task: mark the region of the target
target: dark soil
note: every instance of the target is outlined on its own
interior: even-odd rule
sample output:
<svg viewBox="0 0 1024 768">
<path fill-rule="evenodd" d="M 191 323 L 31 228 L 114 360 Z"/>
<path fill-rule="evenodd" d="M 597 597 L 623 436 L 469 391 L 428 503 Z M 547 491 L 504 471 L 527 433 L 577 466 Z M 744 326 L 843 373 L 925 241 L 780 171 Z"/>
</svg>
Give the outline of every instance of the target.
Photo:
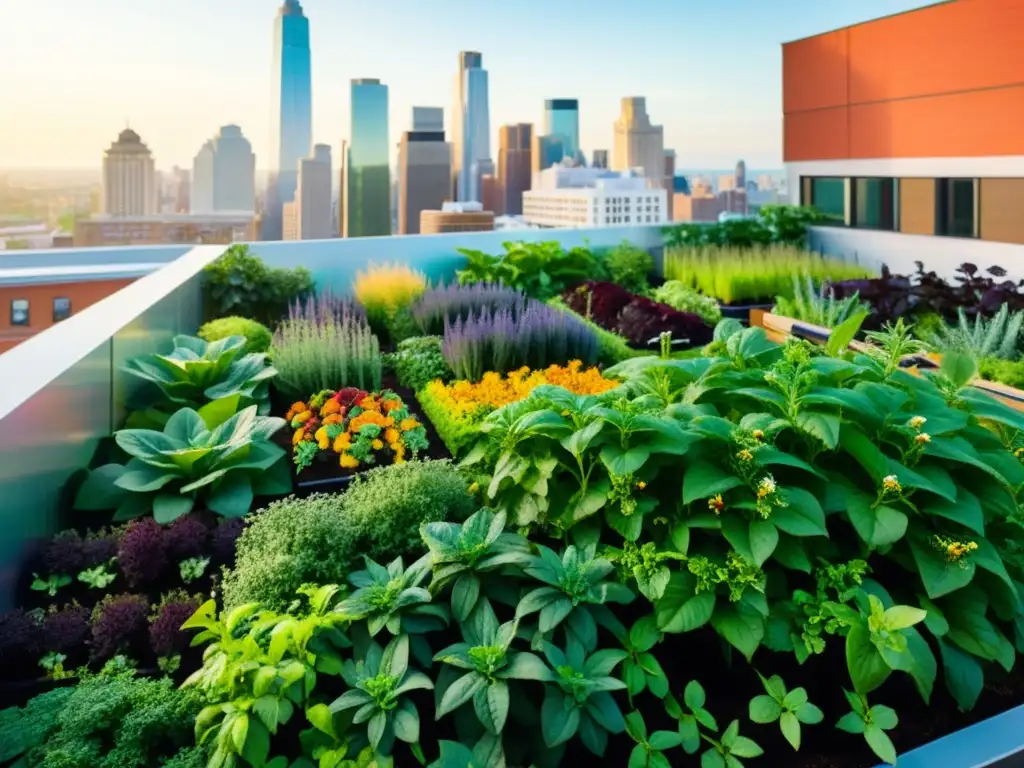
<svg viewBox="0 0 1024 768">
<path fill-rule="evenodd" d="M 287 450 L 296 494 L 302 496 L 317 492 L 327 492 L 339 490 L 347 485 L 351 478 L 365 471 L 370 467 L 352 469 L 339 467 L 337 454 L 321 452 L 312 465 L 296 473 L 294 464 L 291 460 L 292 448 L 291 440 L 292 430 L 285 427 L 274 436 L 274 442 Z M 397 378 L 392 374 L 385 374 L 382 379 L 382 390 L 390 390 L 396 393 L 407 406 L 411 414 L 425 426 L 429 449 L 417 456 L 421 459 L 444 459 L 452 456 L 438 436 L 431 423 L 423 413 L 413 391 L 398 384 Z M 291 404 L 277 394 L 271 393 L 272 415 L 283 416 Z"/>
</svg>

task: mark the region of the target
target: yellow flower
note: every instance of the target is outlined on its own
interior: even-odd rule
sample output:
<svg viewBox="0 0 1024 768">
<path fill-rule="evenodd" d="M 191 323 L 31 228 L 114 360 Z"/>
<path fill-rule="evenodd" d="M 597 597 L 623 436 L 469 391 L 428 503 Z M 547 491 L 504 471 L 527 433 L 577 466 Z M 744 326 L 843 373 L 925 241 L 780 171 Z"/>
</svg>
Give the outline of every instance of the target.
<svg viewBox="0 0 1024 768">
<path fill-rule="evenodd" d="M 286 421 L 290 422 L 296 415 L 308 409 L 305 403 L 301 401 L 296 401 L 289 408 L 285 416 Z"/>
<path fill-rule="evenodd" d="M 920 416 L 915 416 L 910 419 L 908 423 L 911 428 L 916 429 L 920 429 L 927 421 L 926 417 Z"/>
<path fill-rule="evenodd" d="M 400 422 L 399 426 L 402 431 L 409 431 L 416 428 L 420 426 L 420 423 L 414 418 L 410 417 L 404 419 Z"/>
<path fill-rule="evenodd" d="M 305 436 L 305 430 L 300 427 L 294 431 L 292 439 L 292 445 L 298 445 L 298 443 L 302 442 Z"/>
<path fill-rule="evenodd" d="M 300 425 L 306 423 L 313 415 L 311 411 L 307 409 L 301 412 L 294 416 L 292 422 Z"/>
<path fill-rule="evenodd" d="M 379 439 L 374 439 L 371 443 L 371 447 L 375 450 L 381 450 L 384 446 L 384 442 Z"/>
<path fill-rule="evenodd" d="M 324 418 L 322 424 L 327 425 L 341 423 L 343 420 L 340 414 L 334 413 L 329 415 Z"/>
<path fill-rule="evenodd" d="M 393 427 L 390 427 L 385 430 L 384 439 L 390 444 L 399 441 L 401 437 L 399 431 Z"/>
<path fill-rule="evenodd" d="M 754 429 L 752 435 L 755 440 L 762 441 L 765 435 L 763 431 L 759 429 Z"/>
<path fill-rule="evenodd" d="M 340 466 L 344 468 L 355 468 L 359 466 L 359 461 L 354 457 L 347 453 L 342 453 L 340 457 Z"/>
<path fill-rule="evenodd" d="M 770 474 L 761 479 L 758 485 L 757 492 L 758 499 L 763 499 L 774 494 L 777 489 L 774 479 Z"/>
<path fill-rule="evenodd" d="M 915 436 L 915 442 L 919 444 L 926 444 L 931 442 L 931 438 L 929 434 L 922 432 Z"/>
<path fill-rule="evenodd" d="M 393 452 L 397 453 L 400 451 L 404 451 L 404 444 L 400 440 L 396 440 L 389 443 L 389 447 Z"/>
<path fill-rule="evenodd" d="M 933 544 L 939 549 L 943 551 L 950 562 L 956 562 L 960 561 L 969 553 L 977 550 L 978 546 L 976 542 L 972 541 L 962 541 L 952 538 L 937 535 L 933 537 Z"/>
<path fill-rule="evenodd" d="M 325 428 L 321 427 L 316 431 L 314 436 L 318 444 L 318 447 L 322 450 L 326 450 L 329 446 L 329 440 Z"/>
<path fill-rule="evenodd" d="M 1018 458 L 1019 459 L 1023 457 L 1024 457 L 1024 447 L 1020 448 L 1019 448 L 1014 451 L 1014 456 Z"/>
<path fill-rule="evenodd" d="M 901 486 L 896 476 L 894 475 L 890 475 L 883 478 L 882 483 L 882 487 L 885 492 L 894 493 L 899 493 L 901 490 Z"/>
<path fill-rule="evenodd" d="M 647 483 L 644 481 L 640 481 L 636 483 L 636 487 L 641 490 L 645 489 L 647 487 Z"/>
<path fill-rule="evenodd" d="M 752 452 L 747 449 L 741 449 L 736 455 L 737 459 L 738 459 L 742 462 L 747 462 L 752 461 L 754 457 Z"/>
<path fill-rule="evenodd" d="M 721 494 L 718 494 L 708 500 L 708 506 L 717 516 L 724 509 L 725 505 Z"/>
<path fill-rule="evenodd" d="M 350 432 L 358 432 L 362 426 L 369 424 L 377 425 L 383 428 L 387 425 L 385 423 L 386 418 L 376 411 L 366 410 L 350 420 L 348 427 Z"/>
<path fill-rule="evenodd" d="M 469 486 L 468 491 L 469 494 L 472 495 L 476 494 L 479 490 L 480 486 L 478 482 L 474 482 Z"/>
<path fill-rule="evenodd" d="M 342 453 L 351 447 L 351 436 L 347 431 L 337 436 L 333 444 L 333 450 L 337 453 Z"/>
</svg>

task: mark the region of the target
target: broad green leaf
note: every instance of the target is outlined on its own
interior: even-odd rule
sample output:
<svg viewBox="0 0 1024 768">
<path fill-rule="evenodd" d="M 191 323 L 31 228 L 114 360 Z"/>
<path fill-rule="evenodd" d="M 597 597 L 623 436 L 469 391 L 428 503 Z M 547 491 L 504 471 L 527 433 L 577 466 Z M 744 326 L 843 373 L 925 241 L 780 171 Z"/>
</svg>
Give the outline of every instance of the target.
<svg viewBox="0 0 1024 768">
<path fill-rule="evenodd" d="M 804 432 L 818 439 L 829 449 L 835 449 L 839 440 L 841 422 L 837 415 L 805 411 L 798 414 L 794 423 Z"/>
<path fill-rule="evenodd" d="M 118 508 L 124 501 L 128 492 L 115 483 L 126 471 L 126 467 L 119 464 L 106 464 L 89 471 L 83 483 L 78 489 L 74 503 L 75 509 L 83 511 L 98 511 Z"/>
<path fill-rule="evenodd" d="M 782 708 L 778 702 L 770 696 L 766 695 L 758 695 L 749 701 L 749 719 L 755 723 L 762 724 L 774 722 L 779 719 L 782 713 Z"/>
<path fill-rule="evenodd" d="M 754 455 L 757 463 L 762 466 L 787 466 L 801 469 L 824 479 L 824 475 L 816 468 L 799 458 L 793 455 L 779 450 L 773 447 L 765 446 L 757 450 Z"/>
<path fill-rule="evenodd" d="M 864 731 L 864 737 L 874 753 L 881 759 L 889 764 L 895 765 L 897 761 L 897 756 L 895 748 L 889 737 L 882 729 L 877 726 L 872 724 L 867 726 Z"/>
<path fill-rule="evenodd" d="M 600 454 L 600 458 L 607 468 L 610 474 L 620 476 L 631 474 L 642 468 L 650 456 L 650 452 L 644 447 L 636 447 L 625 449 L 615 444 L 610 444 L 603 447 Z"/>
<path fill-rule="evenodd" d="M 946 685 L 956 701 L 961 711 L 967 711 L 973 708 L 982 690 L 984 679 L 984 674 L 980 662 L 976 659 L 945 640 L 939 638 L 938 642 L 942 660 Z"/>
<path fill-rule="evenodd" d="M 886 609 L 883 615 L 883 620 L 887 629 L 892 630 L 899 630 L 908 628 L 924 620 L 927 611 L 907 605 L 897 605 Z"/>
<path fill-rule="evenodd" d="M 742 485 L 743 481 L 738 477 L 727 473 L 716 465 L 701 461 L 696 461 L 688 466 L 683 476 L 683 503 L 689 504 L 699 499 L 707 499 Z"/>
<path fill-rule="evenodd" d="M 794 750 L 799 750 L 801 741 L 801 736 L 800 721 L 793 712 L 786 712 L 781 715 L 780 720 L 780 725 L 781 731 L 784 737 L 790 744 Z"/>
<path fill-rule="evenodd" d="M 240 405 L 241 397 L 236 393 L 210 402 L 200 408 L 197 413 L 204 425 L 206 430 L 211 431 L 236 413 Z"/>
<path fill-rule="evenodd" d="M 695 590 L 696 580 L 692 574 L 684 571 L 671 572 L 669 582 L 662 597 L 655 605 L 655 614 L 657 625 L 663 632 L 672 633 L 688 632 L 699 628 L 709 621 L 715 608 L 716 599 L 714 592 L 709 591 L 697 594 Z"/>
<path fill-rule="evenodd" d="M 206 504 L 211 511 L 228 518 L 245 516 L 251 508 L 253 499 L 253 491 L 249 476 L 240 470 L 224 476 L 219 483 L 207 497 Z"/>
<path fill-rule="evenodd" d="M 818 535 L 827 536 L 827 531 L 825 523 L 825 514 L 816 497 L 808 491 L 802 488 L 783 488 L 782 495 L 788 506 L 773 510 L 771 520 L 777 528 L 794 536 L 811 536 Z"/>
<path fill-rule="evenodd" d="M 741 601 L 736 603 L 718 603 L 710 620 L 717 633 L 739 651 L 749 661 L 763 640 L 765 632 L 765 617 L 745 602 Z"/>
<path fill-rule="evenodd" d="M 861 311 L 852 315 L 842 322 L 831 329 L 826 346 L 826 350 L 830 356 L 837 357 L 841 354 L 855 337 L 861 326 L 868 315 L 868 311 Z M 798 749 L 798 743 L 793 748 Z"/>
<path fill-rule="evenodd" d="M 153 497 L 153 515 L 156 522 L 166 525 L 191 511 L 194 501 L 191 495 L 172 494 L 162 493 Z"/>
<path fill-rule="evenodd" d="M 972 355 L 953 351 L 945 351 L 940 364 L 940 371 L 945 376 L 959 389 L 964 387 L 972 381 L 977 375 L 977 364 Z"/>
<path fill-rule="evenodd" d="M 950 501 L 943 499 L 925 499 L 920 508 L 928 514 L 936 515 L 960 524 L 980 535 L 984 535 L 984 515 L 980 504 L 976 496 L 961 488 L 958 493 L 956 501 Z"/>
<path fill-rule="evenodd" d="M 759 568 L 774 552 L 779 540 L 778 529 L 768 520 L 755 519 L 749 525 L 749 545 L 755 563 Z"/>
<path fill-rule="evenodd" d="M 848 671 L 856 691 L 864 696 L 877 688 L 890 676 L 891 669 L 871 640 L 871 636 L 865 624 L 858 623 L 851 627 L 847 635 L 845 647 Z"/>
<path fill-rule="evenodd" d="M 975 575 L 975 563 L 969 556 L 959 563 L 951 563 L 943 552 L 927 538 L 914 536 L 908 538 L 913 558 L 928 596 L 933 600 L 956 591 L 969 584 Z"/>
</svg>

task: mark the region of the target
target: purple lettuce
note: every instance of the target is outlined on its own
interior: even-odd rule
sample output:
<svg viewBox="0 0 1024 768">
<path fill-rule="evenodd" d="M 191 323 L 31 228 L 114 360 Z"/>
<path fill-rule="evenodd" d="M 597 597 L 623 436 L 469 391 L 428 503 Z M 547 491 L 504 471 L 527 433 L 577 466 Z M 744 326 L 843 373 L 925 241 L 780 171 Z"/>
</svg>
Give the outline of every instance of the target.
<svg viewBox="0 0 1024 768">
<path fill-rule="evenodd" d="M 169 564 L 165 533 L 168 529 L 158 523 L 152 518 L 145 518 L 130 523 L 120 541 L 117 555 L 119 567 L 132 587 L 137 588 L 152 585 L 163 576 Z"/>
<path fill-rule="evenodd" d="M 182 652 L 188 648 L 191 640 L 191 634 L 181 629 L 182 625 L 193 615 L 200 605 L 200 599 L 181 592 L 175 592 L 165 596 L 158 607 L 149 629 L 150 645 L 153 652 L 158 658 Z"/>
<path fill-rule="evenodd" d="M 412 306 L 411 313 L 415 321 L 425 335 L 439 335 L 443 330 L 446 322 L 453 323 L 460 318 L 464 320 L 471 314 L 478 314 L 485 309 L 492 311 L 515 308 L 524 302 L 524 294 L 520 291 L 506 287 L 500 283 L 479 282 L 470 284 L 439 285 L 428 289 Z"/>
<path fill-rule="evenodd" d="M 178 561 L 203 555 L 208 551 L 208 543 L 210 536 L 210 528 L 195 515 L 186 515 L 173 522 L 164 532 L 164 543 L 165 549 L 170 559 Z"/>
<path fill-rule="evenodd" d="M 42 628 L 42 646 L 44 651 L 61 653 L 70 657 L 83 648 L 90 634 L 90 613 L 89 609 L 76 604 L 67 606 L 60 610 L 52 611 L 45 616 Z"/>
<path fill-rule="evenodd" d="M 146 647 L 149 609 L 149 602 L 144 596 L 135 594 L 109 595 L 95 606 L 92 615 L 92 651 L 95 658 L 101 661 L 108 659 L 120 653 L 125 653 L 138 661 Z"/>
</svg>

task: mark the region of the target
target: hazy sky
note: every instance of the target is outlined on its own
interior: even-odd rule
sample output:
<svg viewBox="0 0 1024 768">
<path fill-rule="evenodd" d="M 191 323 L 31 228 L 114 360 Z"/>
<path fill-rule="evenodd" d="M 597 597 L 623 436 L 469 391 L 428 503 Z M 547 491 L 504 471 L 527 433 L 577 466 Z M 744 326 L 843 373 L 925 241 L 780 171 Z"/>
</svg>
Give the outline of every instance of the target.
<svg viewBox="0 0 1024 768">
<path fill-rule="evenodd" d="M 332 144 L 337 158 L 341 139 L 348 136 L 350 78 L 377 77 L 390 86 L 391 143 L 409 128 L 411 105 L 435 105 L 450 111 L 452 79 L 459 50 L 480 50 L 489 75 L 493 142 L 501 123 L 541 121 L 544 98 L 579 98 L 583 150 L 609 147 L 621 96 L 646 95 L 652 121 L 664 125 L 666 146 L 677 150 L 680 168 L 725 168 L 742 155 L 751 168 L 781 168 L 781 43 L 856 22 L 929 4 L 919 0 L 518 0 L 302 0 L 311 24 L 315 142 Z M 0 0 L 0 167 L 98 167 L 102 153 L 128 121 L 153 151 L 159 168 L 189 164 L 200 145 L 224 124 L 238 123 L 252 143 L 261 169 L 268 154 L 273 20 L 280 0 Z"/>
</svg>

